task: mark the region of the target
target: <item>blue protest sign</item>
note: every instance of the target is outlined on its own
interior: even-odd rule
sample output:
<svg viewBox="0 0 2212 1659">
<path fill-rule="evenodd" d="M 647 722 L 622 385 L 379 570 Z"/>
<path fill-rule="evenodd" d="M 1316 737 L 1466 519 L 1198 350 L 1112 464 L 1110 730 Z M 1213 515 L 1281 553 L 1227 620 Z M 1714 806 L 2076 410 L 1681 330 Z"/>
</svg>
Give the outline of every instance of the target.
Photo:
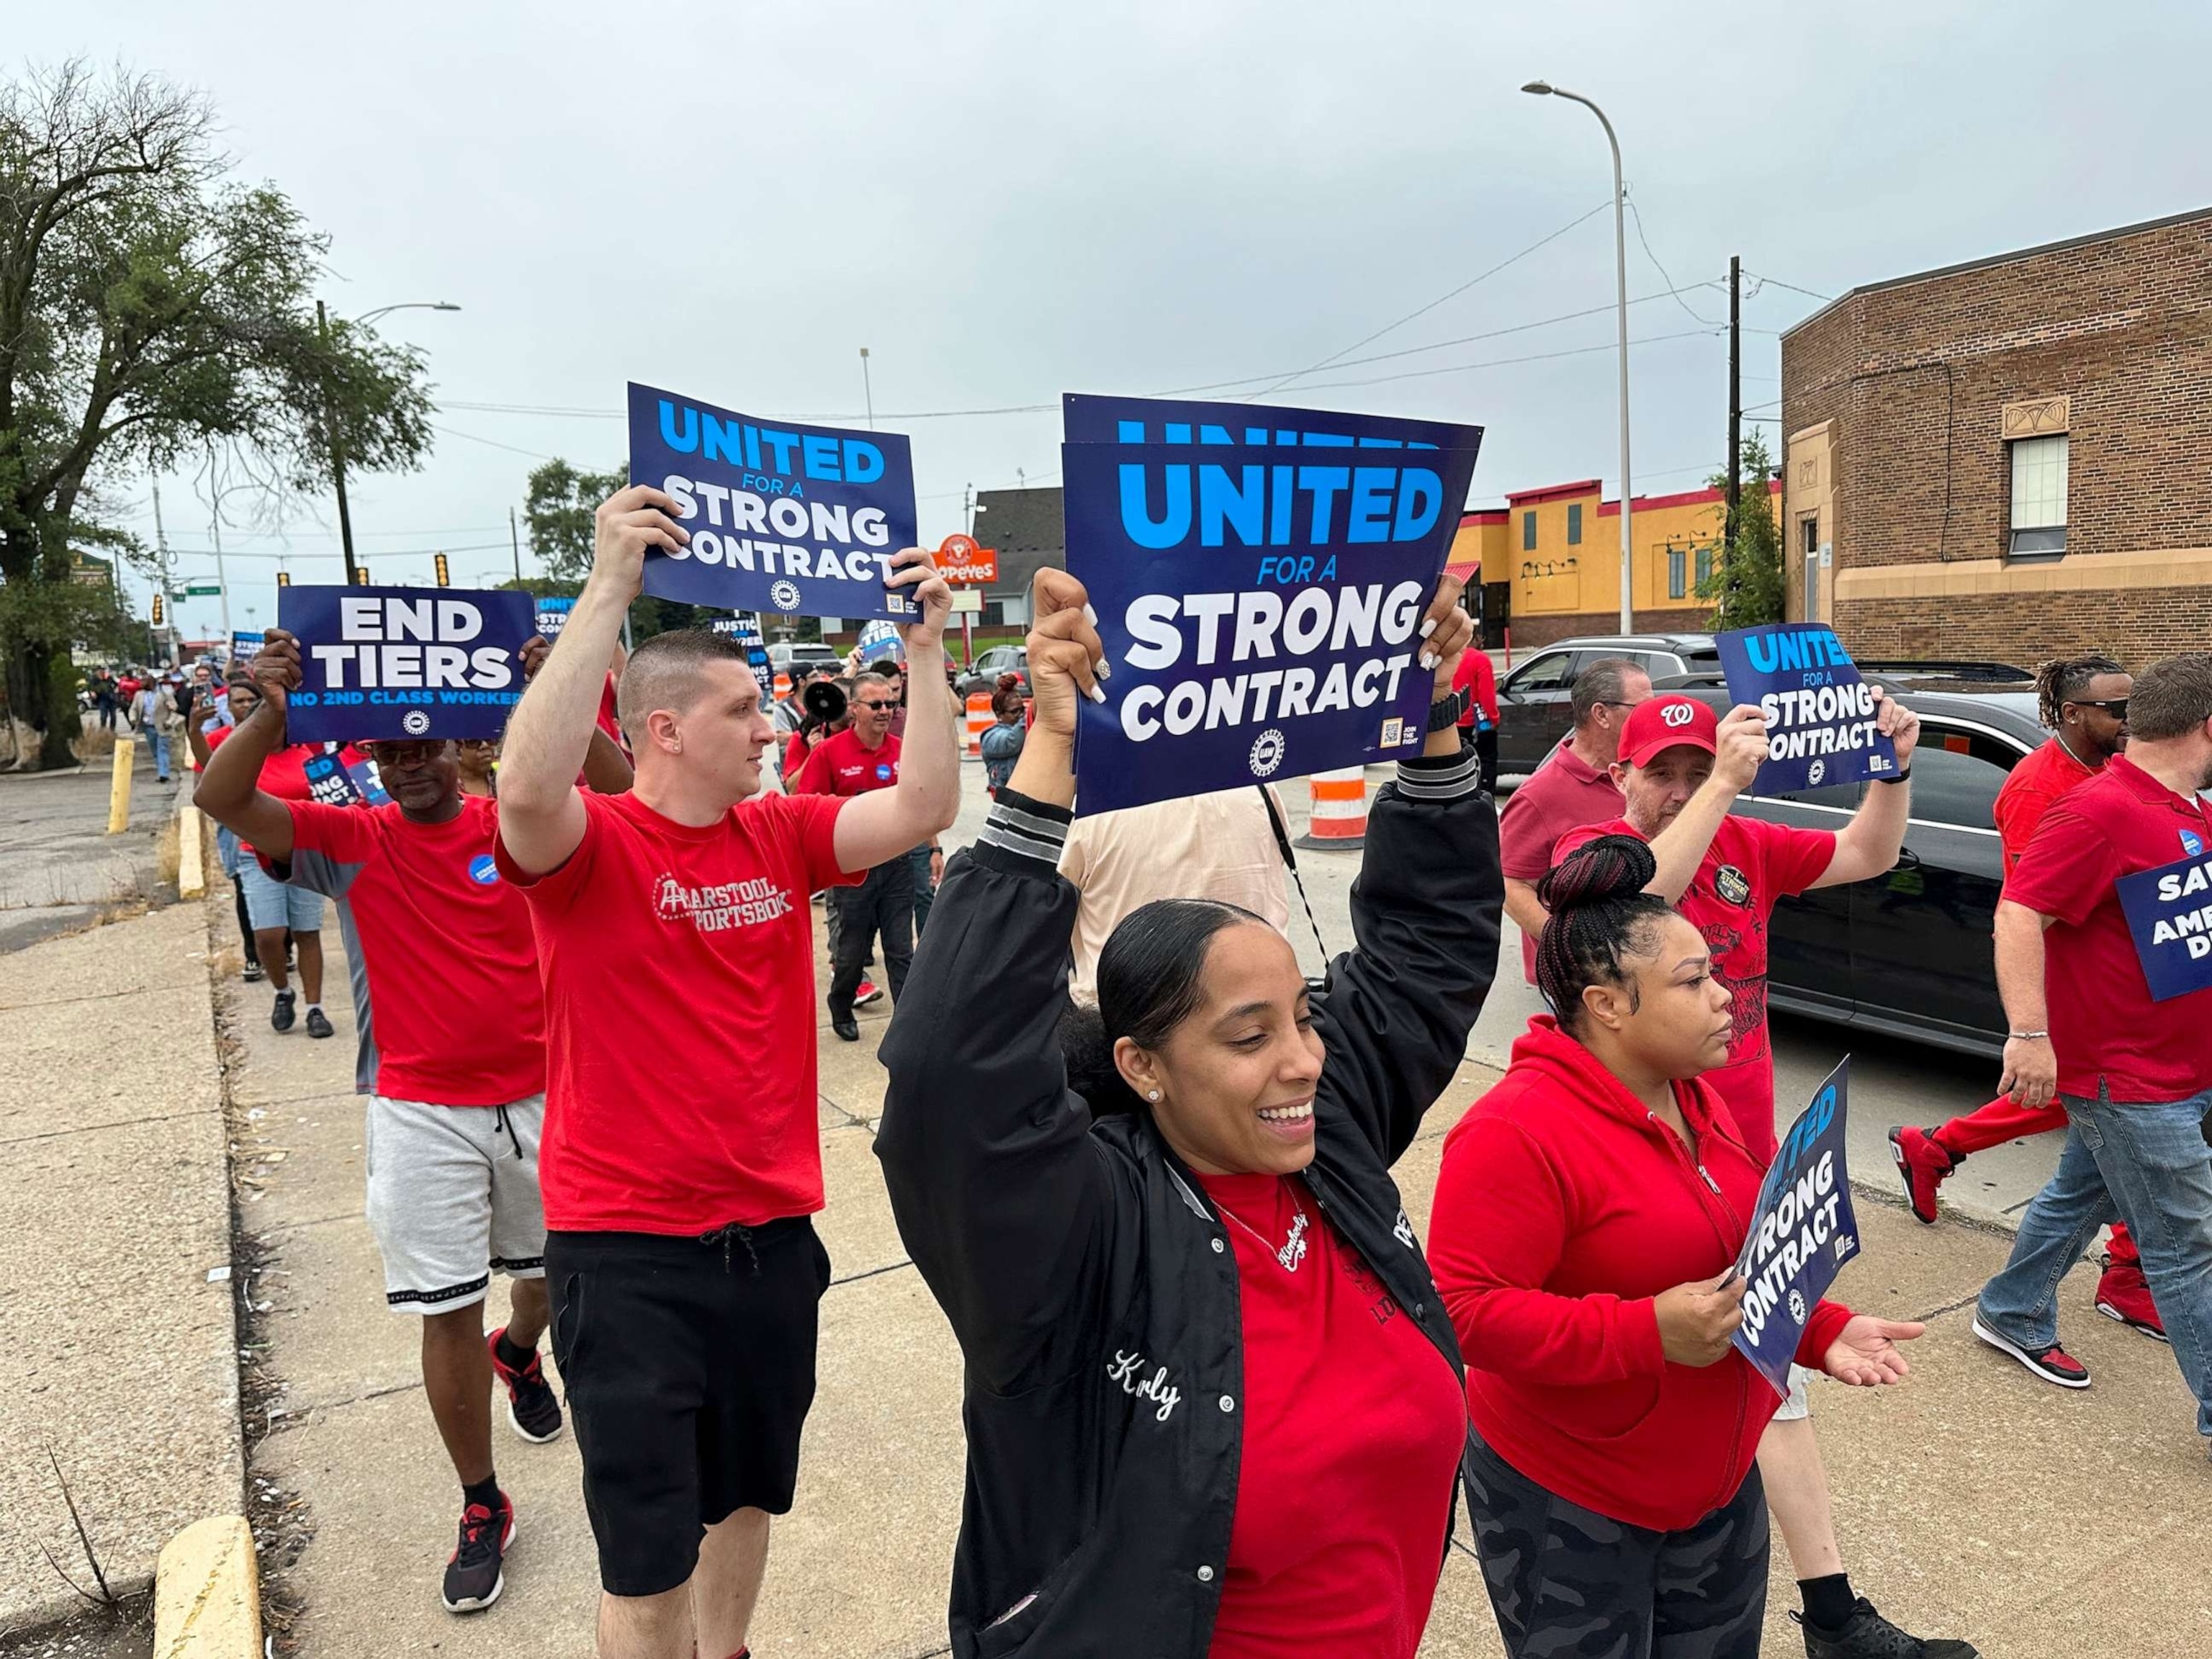
<svg viewBox="0 0 2212 1659">
<path fill-rule="evenodd" d="M 1434 677 L 1419 666 L 1419 627 L 1460 520 L 1481 428 L 1324 412 L 1070 397 L 1069 431 L 1112 438 L 1063 444 L 1067 568 L 1086 585 L 1111 666 L 1105 702 L 1081 708 L 1077 754 L 1079 814 L 1088 814 L 1417 752 L 1425 739 Z M 1226 410 L 1237 425 L 1211 418 Z"/>
<path fill-rule="evenodd" d="M 556 639 L 568 621 L 576 602 L 573 597 L 557 596 L 540 596 L 535 601 L 535 631 L 550 641 Z"/>
<path fill-rule="evenodd" d="M 774 671 L 768 654 L 759 617 L 754 613 L 742 612 L 728 617 L 714 618 L 709 623 L 709 631 L 733 637 L 744 649 L 758 683 L 763 708 L 767 708 L 774 699 Z"/>
<path fill-rule="evenodd" d="M 351 806 L 365 804 L 365 792 L 337 752 L 329 750 L 309 757 L 301 767 L 313 801 L 328 805 Z"/>
<path fill-rule="evenodd" d="M 303 684 L 288 696 L 287 726 L 294 742 L 498 737 L 523 687 L 518 653 L 536 629 L 532 596 L 517 591 L 293 586 L 279 590 L 279 623 L 299 640 Z"/>
<path fill-rule="evenodd" d="M 1846 1130 L 1849 1057 L 1832 1071 L 1784 1138 L 1760 1189 L 1746 1242 L 1735 1265 L 1747 1285 L 1742 1304 L 1743 1322 L 1732 1338 L 1734 1345 L 1778 1392 L 1786 1395 L 1790 1367 L 1814 1309 L 1841 1268 L 1860 1249 L 1847 1170 Z"/>
<path fill-rule="evenodd" d="M 265 643 L 265 630 L 234 630 L 231 636 L 228 659 L 233 662 L 246 662 L 258 653 Z"/>
<path fill-rule="evenodd" d="M 1754 780 L 1754 793 L 1765 793 L 1893 777 L 1899 769 L 1893 743 L 1878 732 L 1876 708 L 1872 694 L 1832 629 L 1820 624 L 1785 623 L 1719 633 L 1716 643 L 1733 702 L 1758 706 L 1766 716 L 1770 752 Z"/>
<path fill-rule="evenodd" d="M 866 623 L 859 631 L 856 643 L 859 656 L 863 665 L 870 665 L 886 659 L 902 663 L 905 658 L 905 648 L 897 624 L 881 619 Z"/>
<path fill-rule="evenodd" d="M 678 551 L 647 550 L 642 591 L 657 597 L 720 608 L 812 616 L 911 618 L 909 602 L 884 586 L 892 556 L 916 541 L 916 513 L 908 441 L 903 435 L 760 420 L 634 383 L 628 387 L 631 480 L 665 490 L 674 498 L 692 540 Z"/>
<path fill-rule="evenodd" d="M 2174 863 L 2120 878 L 2116 888 L 2153 1001 L 2165 1001 L 2212 987 L 2212 857 L 2203 856 L 2204 838 L 2185 830 L 2183 837 L 2197 842 L 2196 853 Z"/>
</svg>

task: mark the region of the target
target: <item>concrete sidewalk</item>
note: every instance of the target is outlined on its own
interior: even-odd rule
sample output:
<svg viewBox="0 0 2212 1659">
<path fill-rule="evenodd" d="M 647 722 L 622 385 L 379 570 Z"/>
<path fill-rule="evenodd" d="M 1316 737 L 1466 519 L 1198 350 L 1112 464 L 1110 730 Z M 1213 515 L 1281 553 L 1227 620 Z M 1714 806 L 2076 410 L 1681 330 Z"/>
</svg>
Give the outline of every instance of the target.
<svg viewBox="0 0 2212 1659">
<path fill-rule="evenodd" d="M 148 1584 L 158 1552 L 177 1529 L 209 1514 L 238 1510 L 242 1484 L 232 1286 L 208 1274 L 230 1264 L 230 1212 L 219 1061 L 209 1014 L 207 915 L 197 905 L 174 907 L 0 956 L 0 1236 L 8 1241 L 0 1276 L 0 1631 L 45 1622 L 82 1605 L 47 1563 L 46 1551 L 88 1590 L 93 1583 L 49 1457 L 59 1464 L 112 1588 L 126 1595 Z"/>
<path fill-rule="evenodd" d="M 2178 1658 L 2212 1648 L 2212 1601 L 2203 1553 L 2212 1480 L 2170 1352 L 2091 1314 L 2089 1268 L 2064 1288 L 2068 1340 L 2099 1377 L 2085 1395 L 2051 1389 L 1974 1343 L 1967 1328 L 1972 1297 L 2006 1252 L 2003 1235 L 1955 1224 L 1923 1230 L 1898 1209 L 1861 1200 L 1865 1255 L 1846 1270 L 1839 1293 L 1865 1310 L 1930 1320 L 1909 1387 L 1878 1393 L 1823 1385 L 1815 1392 L 1848 1565 L 1857 1585 L 1911 1629 L 1973 1638 L 1990 1658 L 2094 1652 Z M 467 1621 L 444 1614 L 435 1591 L 458 1512 L 457 1493 L 420 1395 L 412 1323 L 384 1311 L 375 1249 L 362 1217 L 360 1109 L 349 1090 L 351 1018 L 337 996 L 337 1042 L 270 1030 L 265 989 L 230 981 L 219 988 L 225 1023 L 241 1045 L 234 1101 L 246 1223 L 271 1254 L 251 1294 L 268 1304 L 266 1361 L 286 1389 L 252 1462 L 257 1513 L 304 1516 L 313 1534 L 281 1587 L 305 1606 L 295 1637 L 306 1654 L 589 1654 L 596 1583 L 572 1440 L 532 1448 L 498 1430 L 499 1472 L 518 1503 L 520 1533 L 501 1603 Z M 820 1223 L 836 1273 L 823 1307 L 820 1377 L 795 1513 L 778 1527 L 755 1648 L 792 1659 L 915 1659 L 946 1651 L 943 1610 L 961 1490 L 958 1352 L 897 1240 L 869 1142 L 884 1082 L 873 1054 L 885 1019 L 864 1012 L 862 1044 L 848 1047 L 823 1029 L 820 1127 L 830 1205 Z M 1438 1659 L 1494 1659 L 1500 1649 L 1462 1522 L 1422 1653 Z M 1469 1063 L 1398 1170 L 1410 1212 L 1424 1230 L 1444 1130 L 1496 1074 Z M 1768 1652 L 1800 1652 L 1788 1563 L 1777 1550 Z M 333 988 L 342 982 L 335 927 L 325 934 Z"/>
</svg>

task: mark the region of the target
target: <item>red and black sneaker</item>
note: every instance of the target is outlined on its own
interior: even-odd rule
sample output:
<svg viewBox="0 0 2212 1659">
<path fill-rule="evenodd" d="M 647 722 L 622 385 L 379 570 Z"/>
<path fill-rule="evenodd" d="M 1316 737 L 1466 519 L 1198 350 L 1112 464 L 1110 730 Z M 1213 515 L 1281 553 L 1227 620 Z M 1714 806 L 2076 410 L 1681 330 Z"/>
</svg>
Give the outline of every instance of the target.
<svg viewBox="0 0 2212 1659">
<path fill-rule="evenodd" d="M 2162 1343 L 2169 1340 L 2140 1266 L 2112 1262 L 2108 1257 L 2096 1291 L 2094 1304 L 2098 1312 Z"/>
<path fill-rule="evenodd" d="M 1938 1218 L 1937 1193 L 1941 1184 L 1964 1161 L 1936 1141 L 1932 1135 L 1914 1125 L 1894 1126 L 1888 1133 L 1893 1155 L 1905 1185 L 1909 1207 L 1918 1220 L 1932 1226 Z"/>
<path fill-rule="evenodd" d="M 479 1504 L 467 1504 L 460 1521 L 458 1545 L 445 1570 L 441 1595 L 446 1610 L 457 1613 L 481 1611 L 495 1604 L 503 1589 L 503 1557 L 514 1540 L 517 1530 L 512 1501 L 501 1492 L 495 1510 Z"/>
<path fill-rule="evenodd" d="M 1984 1343 L 2012 1357 L 2041 1379 L 2063 1388 L 2080 1389 L 2092 1385 L 2088 1369 L 2055 1344 L 2039 1349 L 2030 1349 L 1999 1334 L 1978 1317 L 1971 1324 L 1973 1334 Z"/>
<path fill-rule="evenodd" d="M 506 1327 L 490 1333 L 487 1344 L 495 1373 L 506 1386 L 509 1397 L 509 1420 L 514 1432 L 527 1442 L 543 1444 L 557 1437 L 563 1429 L 563 1416 L 556 1397 L 544 1377 L 541 1355 L 533 1348 L 525 1366 L 511 1366 L 501 1357 L 500 1346 Z"/>
</svg>

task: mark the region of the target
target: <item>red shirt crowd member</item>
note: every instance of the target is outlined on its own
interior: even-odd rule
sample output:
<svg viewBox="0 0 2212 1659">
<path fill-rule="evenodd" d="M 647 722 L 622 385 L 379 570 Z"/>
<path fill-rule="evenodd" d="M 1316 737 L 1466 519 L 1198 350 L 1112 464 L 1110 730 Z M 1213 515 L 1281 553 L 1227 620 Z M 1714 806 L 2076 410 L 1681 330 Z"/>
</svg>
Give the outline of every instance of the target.
<svg viewBox="0 0 2212 1659">
<path fill-rule="evenodd" d="M 2111 658 L 2095 656 L 2046 662 L 2036 670 L 2041 720 L 2054 735 L 2013 768 L 1992 808 L 2007 872 L 2018 864 L 2049 807 L 2078 785 L 2095 776 L 2125 745 L 2131 678 Z M 1924 1224 L 1936 1222 L 1940 1185 L 1972 1154 L 2021 1137 L 2066 1127 L 2063 1105 L 2028 1109 L 2002 1095 L 1972 1113 L 1950 1119 L 1930 1132 L 1909 1124 L 1892 1127 L 1889 1139 L 1911 1209 Z M 2114 1224 L 2094 1302 L 2099 1312 L 2148 1333 L 2163 1337 L 2164 1328 L 2125 1224 Z"/>
<path fill-rule="evenodd" d="M 449 1612 L 475 1612 L 502 1595 L 504 1553 L 515 1531 L 514 1505 L 497 1483 L 483 1399 L 495 1373 L 508 1388 L 510 1421 L 523 1439 L 542 1443 L 560 1434 L 563 1419 L 537 1353 L 547 1313 L 537 1157 L 544 1112 L 544 1030 L 534 943 L 524 902 L 493 868 L 497 805 L 460 794 L 456 745 L 428 739 L 373 745 L 389 801 L 366 808 L 280 799 L 255 783 L 283 732 L 287 695 L 299 684 L 298 644 L 286 630 L 272 629 L 254 665 L 263 703 L 211 757 L 198 791 L 199 805 L 252 842 L 268 876 L 337 901 L 348 944 L 358 1044 L 356 1086 L 366 1101 L 367 1213 L 382 1258 L 388 1307 L 422 1318 L 426 1397 L 463 1489 L 459 1542 L 445 1570 L 441 1595 Z M 512 1316 L 487 1339 L 481 1312 L 494 1270 L 510 1277 Z"/>
<path fill-rule="evenodd" d="M 2089 1375 L 2057 1345 L 2056 1287 L 2100 1224 L 2117 1215 L 2129 1224 L 2183 1376 L 2197 1401 L 2197 1432 L 2212 1439 L 2212 988 L 2182 991 L 2155 1002 L 2117 886 L 2127 877 L 2177 864 L 2199 872 L 2212 842 L 2212 815 L 2200 793 L 2212 787 L 2212 653 L 2186 653 L 2151 666 L 2136 679 L 2129 702 L 2127 750 L 2050 809 L 2008 881 L 1996 913 L 1996 974 L 2010 1027 L 2001 1086 L 2024 1107 L 2062 1097 L 2072 1122 L 2057 1173 L 2024 1212 L 2009 1261 L 1980 1295 L 1973 1332 L 2047 1381 L 2079 1389 Z M 2191 908 L 2202 899 L 2175 882 Z"/>
<path fill-rule="evenodd" d="M 1495 669 L 1486 653 L 1477 646 L 1471 646 L 1462 657 L 1455 676 L 1454 691 L 1465 691 L 1468 700 L 1458 722 L 1461 730 L 1470 737 L 1483 769 L 1486 785 L 1494 787 L 1497 758 L 1498 712 Z"/>
<path fill-rule="evenodd" d="M 1773 1389 L 1731 1345 L 1745 1287 L 1735 1267 L 1765 1169 L 1702 1074 L 1724 1060 L 1735 1033 L 1729 993 L 1702 933 L 1650 890 L 1657 863 L 1641 839 L 1613 835 L 1565 859 L 1539 889 L 1551 915 L 1540 942 L 1540 988 L 1558 1014 L 1537 1016 L 1514 1048 L 1510 1069 L 1447 1135 L 1434 1203 L 1430 1261 L 1468 1363 L 1466 1395 L 1476 1437 L 1468 1481 L 1474 1540 L 1508 1653 L 1753 1654 L 1759 1650 L 1768 1577 L 1768 1535 L 1754 1455 L 1778 1401 Z M 1907 1370 L 1894 1345 L 1923 1328 L 1869 1318 L 1822 1301 L 1808 1319 L 1797 1357 L 1850 1384 L 1888 1384 Z"/>
<path fill-rule="evenodd" d="M 599 508 L 592 572 L 550 656 L 508 726 L 501 765 L 497 870 L 527 894 L 538 945 L 549 1037 L 548 1102 L 542 1165 L 554 1340 L 578 1435 L 602 1586 L 601 1652 L 659 1658 L 740 1651 L 765 1559 L 769 1516 L 791 1507 L 802 1425 L 813 1394 L 818 1301 L 830 1271 L 809 1218 L 822 1204 L 808 894 L 872 867 L 950 824 L 957 808 L 959 762 L 944 688 L 940 639 L 951 593 L 918 549 L 895 556 L 890 587 L 915 607 L 907 650 L 931 667 L 915 693 L 944 717 L 919 723 L 899 784 L 856 799 L 760 794 L 762 758 L 775 733 L 743 647 L 705 629 L 664 633 L 640 644 L 623 671 L 617 708 L 637 764 L 633 792 L 607 798 L 574 787 L 589 743 L 606 662 L 641 582 L 646 548 L 679 549 L 690 538 L 673 496 L 633 485 Z"/>
<path fill-rule="evenodd" d="M 880 936 L 893 1005 L 902 995 L 912 957 L 915 894 L 913 867 L 903 850 L 867 871 L 862 882 L 831 891 L 833 975 L 826 1000 L 833 1031 L 842 1041 L 857 1042 L 860 1035 L 854 1011 L 871 951 Z M 896 787 L 902 740 L 889 733 L 900 708 L 901 687 L 873 672 L 860 676 L 848 700 L 850 725 L 814 744 L 793 789 L 797 795 L 850 798 Z"/>
<path fill-rule="evenodd" d="M 1431 1609 L 1468 1433 L 1458 1353 L 1390 1171 L 1458 1063 L 1496 962 L 1498 905 L 1493 815 L 1475 763 L 1449 720 L 1375 799 L 1350 951 L 1310 988 L 1284 936 L 1248 911 L 1203 896 L 1156 899 L 1123 917 L 1099 953 L 1097 1008 L 1067 1019 L 1068 943 L 1079 896 L 1056 872 L 1071 816 L 1075 703 L 1103 650 L 1073 577 L 1039 572 L 1029 653 L 1036 722 L 985 827 L 945 882 L 926 965 L 883 1045 L 890 1082 L 877 1146 L 902 1237 L 963 1350 L 969 1493 L 951 1582 L 955 1652 L 1255 1659 L 1310 1653 L 1413 1659 Z M 1469 629 L 1449 578 L 1430 607 L 1432 696 L 1441 701 Z"/>
<path fill-rule="evenodd" d="M 1630 710 L 1652 695 L 1649 674 L 1625 659 L 1606 659 L 1592 663 L 1577 674 L 1571 692 L 1573 732 L 1510 797 L 1500 816 L 1500 836 L 1505 909 L 1520 932 L 1524 975 L 1528 984 L 1535 984 L 1535 944 L 1547 916 L 1535 895 L 1535 884 L 1552 868 L 1554 848 L 1569 830 L 1618 819 L 1623 799 L 1610 772 L 1620 749 L 1620 732 Z"/>
</svg>

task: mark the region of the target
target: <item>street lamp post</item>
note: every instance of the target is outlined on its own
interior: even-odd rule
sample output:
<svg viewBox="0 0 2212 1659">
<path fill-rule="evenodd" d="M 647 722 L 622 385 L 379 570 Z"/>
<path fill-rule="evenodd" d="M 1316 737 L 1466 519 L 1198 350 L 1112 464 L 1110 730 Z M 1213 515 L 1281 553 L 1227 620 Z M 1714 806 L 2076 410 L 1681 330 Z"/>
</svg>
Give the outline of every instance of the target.
<svg viewBox="0 0 2212 1659">
<path fill-rule="evenodd" d="M 327 439 L 339 515 L 346 585 L 353 584 L 358 568 L 355 556 L 345 482 L 343 456 L 334 410 L 331 406 L 326 390 L 325 413 Z M 374 309 L 352 320 L 363 325 L 398 309 L 418 308 L 455 313 L 462 307 L 451 302 L 403 302 Z M 325 302 L 317 301 L 318 332 L 327 345 L 328 330 Z"/>
<path fill-rule="evenodd" d="M 864 392 L 868 425 L 872 431 L 874 427 L 871 378 L 869 371 L 870 351 L 866 346 L 860 346 L 859 349 L 864 380 Z"/>
<path fill-rule="evenodd" d="M 1540 80 L 1523 85 L 1522 92 L 1535 95 L 1555 95 L 1588 106 L 1601 122 L 1610 146 L 1613 170 L 1616 246 L 1621 537 L 1619 602 L 1620 633 L 1633 633 L 1631 447 L 1627 307 L 1625 232 L 1625 189 L 1620 147 L 1609 118 L 1594 100 Z"/>
</svg>

